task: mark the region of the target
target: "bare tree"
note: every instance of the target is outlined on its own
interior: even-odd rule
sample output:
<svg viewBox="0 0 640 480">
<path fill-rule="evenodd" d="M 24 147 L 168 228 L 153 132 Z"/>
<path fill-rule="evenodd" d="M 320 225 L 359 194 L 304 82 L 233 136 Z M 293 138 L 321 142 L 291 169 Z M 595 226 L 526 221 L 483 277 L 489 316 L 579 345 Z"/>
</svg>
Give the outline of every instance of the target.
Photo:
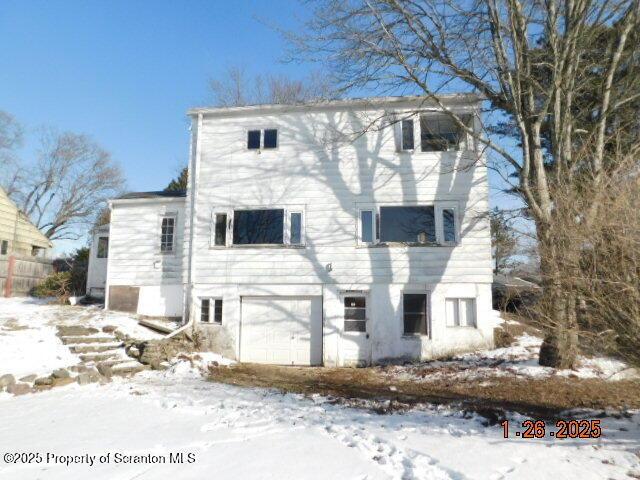
<svg viewBox="0 0 640 480">
<path fill-rule="evenodd" d="M 507 268 L 511 265 L 511 260 L 516 251 L 517 245 L 517 236 L 515 231 L 511 226 L 507 217 L 503 211 L 501 211 L 496 207 L 491 213 L 490 218 L 490 222 L 494 263 L 494 273 L 504 273 Z"/>
<path fill-rule="evenodd" d="M 556 204 L 564 192 L 558 185 L 560 179 L 567 181 L 589 201 L 581 203 L 580 221 L 590 223 L 598 214 L 604 178 L 622 174 L 621 165 L 607 161 L 606 146 L 610 139 L 613 120 L 620 109 L 640 97 L 637 76 L 622 75 L 638 58 L 639 0 L 478 0 L 467 2 L 451 0 L 316 0 L 317 7 L 302 36 L 290 34 L 295 57 L 326 62 L 343 91 L 366 88 L 381 92 L 420 94 L 443 110 L 458 126 L 507 163 L 517 180 L 516 190 L 524 202 L 537 234 L 547 309 L 543 312 L 548 326 L 540 358 L 541 363 L 564 368 L 575 366 L 579 330 L 575 314 L 578 302 L 575 291 L 562 282 L 562 273 L 557 266 L 566 249 L 576 248 L 565 236 L 567 225 L 564 218 L 558 223 Z M 487 130 L 481 134 L 474 133 L 464 118 L 449 110 L 439 101 L 438 94 L 453 91 L 475 91 L 486 99 L 485 125 L 508 119 L 519 142 L 518 148 L 508 148 Z M 594 121 L 582 126 L 576 111 L 584 87 L 581 81 L 588 75 L 589 79 L 589 114 Z M 599 73 L 597 87 L 593 86 L 593 72 Z M 543 125 L 548 129 L 548 142 L 544 142 Z"/>
<path fill-rule="evenodd" d="M 94 222 L 106 200 L 120 192 L 124 185 L 123 174 L 107 152 L 86 136 L 70 133 L 59 134 L 49 130 L 43 133 L 38 161 L 24 167 L 30 174 L 22 183 L 14 198 L 22 209 L 45 235 L 51 239 L 78 239 Z"/>
<path fill-rule="evenodd" d="M 229 67 L 223 76 L 209 81 L 210 89 L 213 95 L 214 104 L 221 107 L 242 106 L 256 104 L 293 104 L 331 98 L 333 90 L 326 77 L 319 75 L 313 75 L 301 80 L 297 80 L 283 75 L 271 75 L 273 74 L 250 76 L 240 66 Z"/>
<path fill-rule="evenodd" d="M 22 144 L 23 136 L 23 128 L 11 114 L 0 110 L 0 184 L 5 190 L 9 196 L 14 194 L 22 177 L 22 173 L 13 150 Z"/>
</svg>

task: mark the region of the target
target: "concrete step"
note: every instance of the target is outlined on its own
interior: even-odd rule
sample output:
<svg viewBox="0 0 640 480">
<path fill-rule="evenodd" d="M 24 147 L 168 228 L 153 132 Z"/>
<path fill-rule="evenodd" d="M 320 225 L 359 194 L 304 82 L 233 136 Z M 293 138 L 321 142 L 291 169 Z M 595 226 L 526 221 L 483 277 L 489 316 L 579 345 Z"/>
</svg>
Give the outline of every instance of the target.
<svg viewBox="0 0 640 480">
<path fill-rule="evenodd" d="M 103 360 L 98 362 L 99 364 L 104 365 L 111 367 L 125 363 L 129 363 L 133 360 L 129 357 L 114 357 L 109 359 Z"/>
<path fill-rule="evenodd" d="M 101 353 L 92 353 L 80 354 L 80 359 L 84 362 L 97 362 L 119 358 L 122 358 L 120 353 L 117 349 L 116 351 Z"/>
<path fill-rule="evenodd" d="M 143 365 L 136 361 L 130 361 L 126 362 L 120 363 L 111 367 L 111 371 L 113 375 L 124 376 L 129 375 L 133 375 L 142 371 L 147 370 L 150 368 L 148 365 Z"/>
<path fill-rule="evenodd" d="M 100 332 L 97 328 L 92 327 L 88 327 L 77 325 L 59 325 L 57 327 L 58 335 L 62 337 L 63 336 L 83 336 L 90 335 Z"/>
<path fill-rule="evenodd" d="M 82 344 L 68 345 L 71 352 L 76 354 L 85 353 L 94 353 L 105 352 L 111 350 L 117 349 L 125 345 L 121 342 L 116 343 L 100 344 Z"/>
<path fill-rule="evenodd" d="M 103 343 L 113 343 L 118 341 L 114 337 L 100 336 L 66 336 L 61 338 L 62 342 L 65 344 L 80 344 Z"/>
<path fill-rule="evenodd" d="M 167 334 L 171 333 L 180 327 L 179 322 L 167 320 L 146 318 L 138 320 L 138 324 L 160 333 Z"/>
</svg>

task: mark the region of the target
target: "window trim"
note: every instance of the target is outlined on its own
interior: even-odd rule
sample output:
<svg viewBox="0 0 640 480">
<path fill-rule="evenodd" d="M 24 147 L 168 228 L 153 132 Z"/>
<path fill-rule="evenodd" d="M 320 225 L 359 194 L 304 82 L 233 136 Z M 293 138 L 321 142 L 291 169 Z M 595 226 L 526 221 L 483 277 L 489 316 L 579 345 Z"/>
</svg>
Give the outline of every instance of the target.
<svg viewBox="0 0 640 480">
<path fill-rule="evenodd" d="M 246 127 L 244 130 L 244 149 L 249 152 L 261 153 L 264 151 L 275 151 L 279 150 L 280 146 L 280 129 L 276 126 L 271 126 L 267 125 L 262 127 Z M 264 148 L 264 130 L 276 130 L 276 148 Z M 260 131 L 260 137 L 259 148 L 253 149 L 248 148 L 248 135 L 250 131 Z"/>
<path fill-rule="evenodd" d="M 98 236 L 98 240 L 96 248 L 96 258 L 99 259 L 108 259 L 109 253 L 109 237 L 108 235 L 106 236 Z M 100 240 L 104 240 L 102 239 L 106 240 L 106 254 L 103 256 L 100 255 Z M 175 229 L 175 224 L 174 226 L 174 231 Z"/>
<path fill-rule="evenodd" d="M 450 297 L 448 295 L 445 299 L 445 324 L 446 328 L 450 328 L 477 329 L 477 297 L 463 296 L 454 296 Z M 472 325 L 460 325 L 460 304 L 462 300 L 471 300 L 473 303 L 473 320 Z M 457 316 L 457 324 L 450 325 L 448 321 L 447 314 L 447 300 L 456 300 Z"/>
<path fill-rule="evenodd" d="M 178 249 L 177 235 L 178 223 L 178 212 L 165 212 L 158 216 L 159 220 L 159 224 L 158 226 L 159 230 L 158 243 L 158 253 L 161 255 L 175 255 Z M 162 223 L 165 218 L 173 218 L 174 222 L 173 234 L 172 239 L 172 250 L 162 251 Z"/>
<path fill-rule="evenodd" d="M 209 249 L 221 249 L 234 248 L 238 249 L 247 248 L 306 248 L 307 244 L 306 227 L 306 205 L 249 205 L 251 206 L 233 207 L 213 207 L 210 220 L 210 230 Z M 283 210 L 283 243 L 249 244 L 237 244 L 233 243 L 233 227 L 235 220 L 235 211 L 246 211 L 247 210 Z M 227 214 L 227 224 L 226 245 L 215 245 L 215 218 L 216 214 Z M 290 244 L 291 224 L 291 213 L 297 213 L 301 214 L 301 243 L 295 244 Z"/>
<path fill-rule="evenodd" d="M 342 292 L 340 296 L 342 309 L 342 329 L 341 333 L 344 335 L 369 335 L 370 319 L 370 308 L 369 296 L 368 292 Z M 364 298 L 365 302 L 365 331 L 349 331 L 345 330 L 345 310 L 346 308 L 344 304 L 345 300 L 349 297 L 353 297 Z"/>
<path fill-rule="evenodd" d="M 415 135 L 416 131 L 415 120 L 413 115 L 407 116 L 399 118 L 399 152 L 414 152 L 416 149 L 416 137 Z M 405 148 L 404 143 L 404 122 L 411 121 L 412 123 L 412 130 L 413 130 L 412 134 L 413 144 L 412 148 Z"/>
<path fill-rule="evenodd" d="M 221 326 L 223 322 L 224 318 L 224 304 L 223 297 L 219 296 L 203 296 L 199 298 L 200 302 L 198 308 L 198 323 L 205 325 L 214 325 Z M 202 321 L 202 304 L 206 299 L 209 303 L 208 311 L 208 315 L 209 321 Z M 221 317 L 219 322 L 215 320 L 215 304 L 217 301 L 221 301 Z"/>
<path fill-rule="evenodd" d="M 400 319 L 401 337 L 407 339 L 422 339 L 420 338 L 432 339 L 432 330 L 431 297 L 431 291 L 420 288 L 407 287 L 401 291 L 400 302 Z M 405 294 L 420 294 L 426 296 L 426 309 L 425 311 L 426 317 L 425 321 L 426 333 L 409 333 L 405 332 L 404 317 L 404 298 Z"/>
<path fill-rule="evenodd" d="M 420 247 L 424 248 L 435 247 L 450 247 L 460 245 L 460 209 L 458 201 L 432 201 L 430 202 L 383 202 L 375 204 L 371 203 L 367 203 L 357 204 L 357 213 L 355 234 L 356 236 L 356 245 L 360 247 L 367 247 L 371 248 L 378 247 Z M 380 211 L 381 207 L 416 207 L 434 207 L 436 243 L 400 242 L 382 242 L 379 237 L 380 221 L 381 220 Z M 455 242 L 444 242 L 444 224 L 442 216 L 442 211 L 448 209 L 453 210 L 454 214 Z M 362 221 L 361 216 L 363 211 L 371 211 L 373 214 L 372 234 L 373 242 L 363 242 L 362 237 Z"/>
</svg>

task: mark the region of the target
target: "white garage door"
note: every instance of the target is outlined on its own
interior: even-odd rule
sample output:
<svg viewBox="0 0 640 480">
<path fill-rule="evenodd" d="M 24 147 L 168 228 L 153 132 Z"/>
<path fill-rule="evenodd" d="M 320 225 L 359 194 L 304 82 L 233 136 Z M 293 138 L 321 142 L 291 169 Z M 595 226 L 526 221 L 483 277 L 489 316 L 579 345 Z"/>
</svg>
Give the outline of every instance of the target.
<svg viewBox="0 0 640 480">
<path fill-rule="evenodd" d="M 322 297 L 272 297 L 242 297 L 242 310 L 240 340 L 240 360 L 244 362 L 289 365 L 319 365 L 322 361 Z"/>
</svg>

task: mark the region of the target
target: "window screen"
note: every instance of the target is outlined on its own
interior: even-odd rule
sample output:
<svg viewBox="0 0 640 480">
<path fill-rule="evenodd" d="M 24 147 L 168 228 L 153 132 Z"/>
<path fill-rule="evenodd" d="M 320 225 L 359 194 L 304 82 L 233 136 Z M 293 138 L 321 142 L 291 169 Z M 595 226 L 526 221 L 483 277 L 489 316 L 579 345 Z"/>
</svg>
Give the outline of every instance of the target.
<svg viewBox="0 0 640 480">
<path fill-rule="evenodd" d="M 290 237 L 290 243 L 293 245 L 297 245 L 302 243 L 302 214 L 298 212 L 292 212 L 290 215 L 290 228 L 291 232 Z"/>
<path fill-rule="evenodd" d="M 402 120 L 401 124 L 402 140 L 402 144 L 401 146 L 402 150 L 414 150 L 414 122 L 410 119 L 406 120 Z"/>
<path fill-rule="evenodd" d="M 344 332 L 366 332 L 366 297 L 345 297 L 344 302 Z"/>
<path fill-rule="evenodd" d="M 234 213 L 233 236 L 233 243 L 237 245 L 258 244 L 283 244 L 284 209 L 274 209 L 268 210 L 236 210 Z"/>
<path fill-rule="evenodd" d="M 436 242 L 434 206 L 412 206 L 406 207 L 380 207 L 380 241 L 386 242 L 422 243 L 420 244 L 432 243 Z"/>
<path fill-rule="evenodd" d="M 403 310 L 404 332 L 406 334 L 416 334 L 427 335 L 427 294 L 403 294 Z"/>
<path fill-rule="evenodd" d="M 456 239 L 455 214 L 453 209 L 442 209 L 443 233 L 443 238 L 445 242 L 451 243 L 455 243 Z"/>
<path fill-rule="evenodd" d="M 221 213 L 215 214 L 214 239 L 214 245 L 219 246 L 225 246 L 226 244 L 227 218 L 227 214 Z"/>
<path fill-rule="evenodd" d="M 247 148 L 250 149 L 260 149 L 261 134 L 261 130 L 250 130 L 249 132 L 248 130 Z"/>
<path fill-rule="evenodd" d="M 372 226 L 373 218 L 373 212 L 369 210 L 362 210 L 361 213 L 361 241 L 364 243 L 369 243 L 373 242 L 373 224 Z"/>
<path fill-rule="evenodd" d="M 108 256 L 108 243 L 109 241 L 108 237 L 99 237 L 98 241 L 97 252 L 97 258 L 107 258 Z"/>
<path fill-rule="evenodd" d="M 162 219 L 161 234 L 161 244 L 160 248 L 161 252 L 172 252 L 174 249 L 174 241 L 175 217 L 165 217 Z"/>
<path fill-rule="evenodd" d="M 277 148 L 277 139 L 278 133 L 277 129 L 264 129 L 264 142 L 263 149 L 273 149 Z"/>
</svg>

